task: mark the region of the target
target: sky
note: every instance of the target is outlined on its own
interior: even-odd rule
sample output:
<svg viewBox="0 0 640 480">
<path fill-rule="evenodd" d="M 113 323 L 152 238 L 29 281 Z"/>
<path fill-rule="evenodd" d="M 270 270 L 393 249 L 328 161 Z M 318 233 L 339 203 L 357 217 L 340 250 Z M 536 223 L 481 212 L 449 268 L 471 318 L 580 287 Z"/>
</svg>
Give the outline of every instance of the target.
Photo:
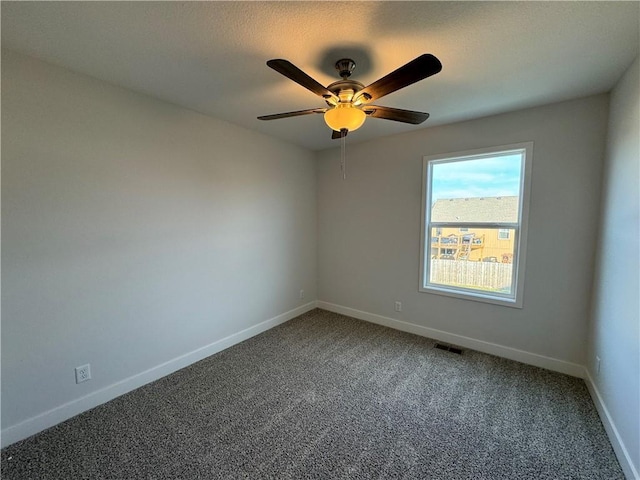
<svg viewBox="0 0 640 480">
<path fill-rule="evenodd" d="M 508 155 L 477 159 L 433 164 L 432 179 L 432 203 L 439 199 L 510 196 L 519 196 L 521 164 L 522 157 L 520 153 Z"/>
</svg>

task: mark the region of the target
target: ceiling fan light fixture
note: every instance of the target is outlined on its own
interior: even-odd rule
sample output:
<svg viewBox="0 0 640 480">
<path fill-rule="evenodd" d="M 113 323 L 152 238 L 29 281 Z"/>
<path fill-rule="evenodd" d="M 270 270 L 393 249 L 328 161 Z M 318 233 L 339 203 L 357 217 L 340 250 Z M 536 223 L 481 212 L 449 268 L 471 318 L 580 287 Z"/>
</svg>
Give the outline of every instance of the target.
<svg viewBox="0 0 640 480">
<path fill-rule="evenodd" d="M 327 125 L 334 131 L 340 132 L 345 129 L 351 132 L 361 127 L 366 119 L 366 114 L 364 111 L 350 103 L 339 103 L 336 107 L 328 110 L 324 115 L 324 119 Z"/>
</svg>

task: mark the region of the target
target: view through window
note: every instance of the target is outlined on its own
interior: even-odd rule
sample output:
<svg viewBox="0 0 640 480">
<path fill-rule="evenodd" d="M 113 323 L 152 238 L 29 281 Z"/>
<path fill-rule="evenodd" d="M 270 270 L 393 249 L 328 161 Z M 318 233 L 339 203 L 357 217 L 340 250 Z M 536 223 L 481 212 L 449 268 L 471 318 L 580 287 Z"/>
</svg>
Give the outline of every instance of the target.
<svg viewBox="0 0 640 480">
<path fill-rule="evenodd" d="M 522 287 L 524 263 L 528 185 L 532 144 L 528 143 L 464 153 L 424 157 L 424 163 L 421 291 L 457 296 L 513 306 L 522 307 Z"/>
</svg>

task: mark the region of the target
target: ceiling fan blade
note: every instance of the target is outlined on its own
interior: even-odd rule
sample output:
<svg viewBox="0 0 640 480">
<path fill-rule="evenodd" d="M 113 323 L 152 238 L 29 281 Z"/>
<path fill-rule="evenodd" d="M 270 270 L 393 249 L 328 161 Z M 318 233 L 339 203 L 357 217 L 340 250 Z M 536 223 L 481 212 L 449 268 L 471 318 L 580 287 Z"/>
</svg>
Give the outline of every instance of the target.
<svg viewBox="0 0 640 480">
<path fill-rule="evenodd" d="M 424 54 L 392 72 L 366 87 L 357 94 L 359 98 L 364 96 L 367 101 L 375 100 L 400 89 L 440 72 L 442 68 L 441 62 L 434 56 L 430 54 Z"/>
<path fill-rule="evenodd" d="M 387 107 L 372 105 L 368 105 L 362 108 L 365 113 L 370 117 L 379 118 L 412 124 L 419 124 L 425 121 L 429 117 L 428 113 L 407 110 Z"/>
<path fill-rule="evenodd" d="M 329 98 L 335 98 L 337 101 L 337 96 L 314 79 L 287 60 L 281 59 L 274 59 L 267 61 L 267 65 L 271 68 L 309 90 L 317 95 L 326 99 Z"/>
<path fill-rule="evenodd" d="M 318 113 L 324 113 L 328 110 L 325 108 L 314 108 L 312 109 L 302 110 L 298 111 L 286 112 L 277 114 L 267 115 L 256 117 L 260 120 L 272 120 L 292 117 L 311 114 Z"/>
<path fill-rule="evenodd" d="M 334 139 L 338 139 L 342 138 L 342 132 L 333 130 L 335 131 L 332 131 L 332 134 L 331 138 Z M 346 137 L 348 133 L 348 132 L 346 129 L 344 132 L 344 136 Z"/>
</svg>

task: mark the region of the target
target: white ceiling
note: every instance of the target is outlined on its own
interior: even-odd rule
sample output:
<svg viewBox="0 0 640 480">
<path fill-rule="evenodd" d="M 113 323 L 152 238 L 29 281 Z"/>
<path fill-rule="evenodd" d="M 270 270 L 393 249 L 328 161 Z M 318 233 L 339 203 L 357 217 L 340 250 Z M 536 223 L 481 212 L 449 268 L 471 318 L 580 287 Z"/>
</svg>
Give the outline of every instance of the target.
<svg viewBox="0 0 640 480">
<path fill-rule="evenodd" d="M 366 85 L 425 52 L 437 56 L 443 64 L 443 72 L 376 101 L 380 105 L 430 112 L 431 116 L 423 125 L 415 126 L 371 118 L 348 138 L 353 143 L 380 136 L 608 91 L 639 52 L 640 2 L 227 2 L 2 2 L 2 46 L 255 130 L 315 150 L 337 146 L 320 114 L 265 122 L 255 119 L 260 115 L 324 106 L 322 99 L 268 68 L 265 63 L 270 58 L 285 58 L 325 85 L 338 79 L 332 64 L 339 58 L 350 55 L 358 65 L 352 77 Z"/>
</svg>

